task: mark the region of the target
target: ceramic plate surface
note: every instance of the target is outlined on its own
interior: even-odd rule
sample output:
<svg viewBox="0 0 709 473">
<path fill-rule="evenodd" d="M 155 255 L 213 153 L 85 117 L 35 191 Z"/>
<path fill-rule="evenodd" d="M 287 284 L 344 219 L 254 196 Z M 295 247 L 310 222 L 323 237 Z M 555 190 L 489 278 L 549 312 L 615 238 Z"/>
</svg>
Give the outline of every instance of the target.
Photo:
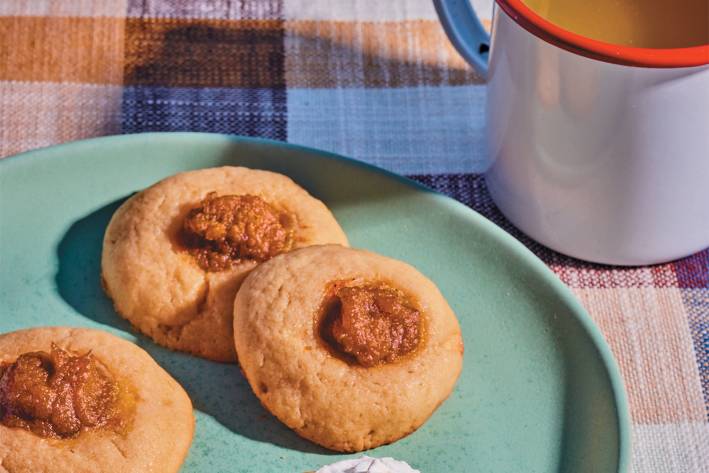
<svg viewBox="0 0 709 473">
<path fill-rule="evenodd" d="M 195 437 L 183 472 L 301 473 L 348 456 L 326 451 L 292 433 L 262 408 L 236 366 L 216 363 L 163 349 L 136 333 L 116 314 L 101 289 L 99 278 L 102 235 L 113 212 L 128 196 L 166 176 L 191 169 L 223 165 L 241 165 L 285 173 L 331 207 L 354 245 L 410 262 L 439 285 L 461 322 L 465 345 L 464 370 L 453 393 L 420 430 L 394 444 L 371 451 L 369 455 L 401 458 L 425 473 L 454 472 L 625 472 L 629 455 L 628 413 L 621 378 L 607 345 L 580 304 L 544 264 L 508 234 L 463 205 L 393 174 L 325 152 L 263 140 L 191 133 L 168 133 L 109 137 L 56 146 L 0 161 L 0 333 L 40 325 L 95 326 L 134 341 L 145 349 L 184 386 L 194 402 L 197 420 Z"/>
</svg>

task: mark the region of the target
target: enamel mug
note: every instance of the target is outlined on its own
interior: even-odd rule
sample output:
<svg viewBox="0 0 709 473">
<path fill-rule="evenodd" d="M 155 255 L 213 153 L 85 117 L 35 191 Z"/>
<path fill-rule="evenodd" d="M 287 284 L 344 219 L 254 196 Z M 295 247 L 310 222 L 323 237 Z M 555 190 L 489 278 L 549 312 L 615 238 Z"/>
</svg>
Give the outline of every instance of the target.
<svg viewBox="0 0 709 473">
<path fill-rule="evenodd" d="M 504 215 L 525 233 L 550 248 L 581 259 L 607 264 L 636 265 L 659 263 L 685 256 L 709 246 L 709 44 L 678 49 L 655 49 L 620 46 L 593 40 L 563 29 L 538 16 L 520 0 L 496 0 L 490 37 L 485 31 L 467 0 L 435 0 L 436 9 L 449 37 L 460 53 L 487 82 L 486 181 L 493 199 Z"/>
</svg>

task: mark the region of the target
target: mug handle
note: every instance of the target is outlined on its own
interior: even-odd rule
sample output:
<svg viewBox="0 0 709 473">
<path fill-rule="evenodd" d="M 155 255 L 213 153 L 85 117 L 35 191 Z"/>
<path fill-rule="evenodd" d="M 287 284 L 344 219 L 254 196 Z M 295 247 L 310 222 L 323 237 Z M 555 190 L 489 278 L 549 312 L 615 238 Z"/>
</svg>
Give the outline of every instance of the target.
<svg viewBox="0 0 709 473">
<path fill-rule="evenodd" d="M 469 0 L 433 0 L 439 18 L 450 40 L 462 57 L 468 61 L 476 72 L 483 78 L 487 78 L 490 37 L 475 13 Z"/>
</svg>

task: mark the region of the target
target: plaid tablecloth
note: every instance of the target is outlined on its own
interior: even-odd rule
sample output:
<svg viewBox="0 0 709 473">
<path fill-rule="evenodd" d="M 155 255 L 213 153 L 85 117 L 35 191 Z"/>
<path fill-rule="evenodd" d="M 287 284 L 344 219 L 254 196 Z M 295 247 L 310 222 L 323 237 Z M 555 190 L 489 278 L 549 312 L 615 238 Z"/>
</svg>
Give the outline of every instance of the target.
<svg viewBox="0 0 709 473">
<path fill-rule="evenodd" d="M 589 264 L 557 254 L 525 238 L 502 217 L 489 198 L 483 178 L 481 148 L 485 86 L 449 45 L 429 0 L 0 0 L 0 156 L 91 136 L 149 131 L 204 131 L 261 136 L 335 151 L 408 175 L 467 204 L 521 239 L 576 293 L 604 333 L 621 367 L 629 397 L 633 425 L 633 472 L 709 472 L 709 251 L 666 265 L 623 269 Z M 475 5 L 481 17 L 490 20 L 492 0 L 476 0 Z"/>
</svg>

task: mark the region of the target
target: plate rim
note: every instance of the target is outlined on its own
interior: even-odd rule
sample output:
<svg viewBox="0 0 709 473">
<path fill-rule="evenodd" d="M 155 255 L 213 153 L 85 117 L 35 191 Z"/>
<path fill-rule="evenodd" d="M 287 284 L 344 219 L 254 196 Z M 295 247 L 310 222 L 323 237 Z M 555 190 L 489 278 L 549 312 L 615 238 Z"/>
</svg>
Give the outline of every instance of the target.
<svg viewBox="0 0 709 473">
<path fill-rule="evenodd" d="M 600 329 L 574 294 L 543 261 L 517 239 L 500 227 L 468 206 L 457 200 L 407 177 L 372 164 L 336 153 L 304 145 L 295 144 L 267 138 L 218 133 L 196 132 L 145 132 L 131 134 L 109 135 L 71 141 L 29 150 L 0 159 L 0 183 L 4 177 L 2 171 L 8 167 L 50 158 L 51 153 L 77 147 L 155 139 L 167 140 L 182 139 L 197 139 L 219 143 L 243 143 L 299 151 L 342 162 L 348 165 L 363 168 L 371 172 L 385 176 L 413 188 L 430 193 L 446 205 L 468 217 L 519 258 L 539 277 L 544 281 L 569 309 L 596 348 L 607 372 L 615 404 L 615 412 L 619 427 L 618 464 L 618 473 L 625 473 L 629 471 L 631 452 L 630 418 L 627 394 L 617 361 Z"/>
</svg>

